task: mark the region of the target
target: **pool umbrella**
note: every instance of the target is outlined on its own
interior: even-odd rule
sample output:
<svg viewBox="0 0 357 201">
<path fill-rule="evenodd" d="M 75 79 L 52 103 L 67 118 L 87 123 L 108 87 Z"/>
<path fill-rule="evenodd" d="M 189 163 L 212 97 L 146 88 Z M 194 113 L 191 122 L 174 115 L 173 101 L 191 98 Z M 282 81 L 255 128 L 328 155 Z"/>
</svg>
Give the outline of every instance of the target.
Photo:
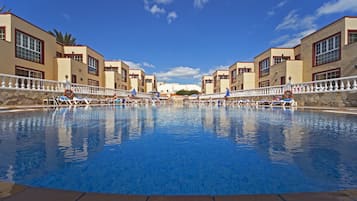
<svg viewBox="0 0 357 201">
<path fill-rule="evenodd" d="M 132 97 L 133 96 L 136 96 L 137 93 L 135 87 L 131 92 Z"/>
</svg>

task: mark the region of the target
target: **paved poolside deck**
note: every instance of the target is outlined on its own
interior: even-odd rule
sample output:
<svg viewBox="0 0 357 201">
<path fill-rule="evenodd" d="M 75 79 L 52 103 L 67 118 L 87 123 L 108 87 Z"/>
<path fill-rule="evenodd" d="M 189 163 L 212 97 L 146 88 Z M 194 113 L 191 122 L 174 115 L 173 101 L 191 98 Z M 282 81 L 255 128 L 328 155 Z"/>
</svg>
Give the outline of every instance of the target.
<svg viewBox="0 0 357 201">
<path fill-rule="evenodd" d="M 316 193 L 299 193 L 287 194 L 265 195 L 248 195 L 226 196 L 151 196 L 129 195 L 119 195 L 107 194 L 89 193 L 70 191 L 54 190 L 52 189 L 36 188 L 20 185 L 10 183 L 0 182 L 0 201 L 74 201 L 357 201 L 357 190 L 349 190 L 336 192 Z"/>
</svg>

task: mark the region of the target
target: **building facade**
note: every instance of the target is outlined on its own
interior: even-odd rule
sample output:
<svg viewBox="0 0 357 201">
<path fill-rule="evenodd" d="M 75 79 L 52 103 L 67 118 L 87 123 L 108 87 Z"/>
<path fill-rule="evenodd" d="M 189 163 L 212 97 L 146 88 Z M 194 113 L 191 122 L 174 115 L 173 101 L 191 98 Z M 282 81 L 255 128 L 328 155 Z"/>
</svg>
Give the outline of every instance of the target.
<svg viewBox="0 0 357 201">
<path fill-rule="evenodd" d="M 270 48 L 262 53 L 255 57 L 254 62 L 255 72 L 255 83 L 257 87 L 267 87 L 271 86 L 284 85 L 288 82 L 290 78 L 293 83 L 298 83 L 303 81 L 302 76 L 303 71 L 302 60 L 296 60 L 295 48 Z"/>
<path fill-rule="evenodd" d="M 354 75 L 357 75 L 357 34 L 357 17 L 344 17 L 336 21 L 305 37 L 301 41 L 301 58 L 303 61 L 303 80 L 306 81 L 329 79 Z"/>
<path fill-rule="evenodd" d="M 157 83 L 156 76 L 154 75 L 145 75 L 145 92 L 149 93 L 150 92 L 157 92 Z"/>
<path fill-rule="evenodd" d="M 233 91 L 247 89 L 251 89 L 255 88 L 254 66 L 254 62 L 237 62 L 235 63 L 229 67 L 229 74 L 230 80 L 229 84 L 230 86 L 230 90 Z"/>
<path fill-rule="evenodd" d="M 108 88 L 113 88 L 117 89 L 128 90 L 130 89 L 129 70 L 129 66 L 125 63 L 122 61 L 105 61 L 105 73 L 106 77 L 105 78 L 106 86 L 108 86 Z"/>
<path fill-rule="evenodd" d="M 145 92 L 145 74 L 143 70 L 141 69 L 129 69 L 130 90 L 134 89 L 138 92 Z"/>
<path fill-rule="evenodd" d="M 209 75 L 206 75 L 202 77 L 201 82 L 202 93 L 205 94 L 212 94 L 214 93 L 213 80 L 213 76 Z"/>
<path fill-rule="evenodd" d="M 216 70 L 213 74 L 213 85 L 214 93 L 221 93 L 226 92 L 227 87 L 228 89 L 230 88 L 229 83 L 229 72 L 228 68 L 227 70 L 222 69 L 220 70 Z"/>
<path fill-rule="evenodd" d="M 43 79 L 55 80 L 54 58 L 56 58 L 56 50 L 58 45 L 56 42 L 56 38 L 54 37 L 46 31 L 15 15 L 10 13 L 2 13 L 0 16 L 0 47 L 1 51 L 0 58 L 0 73 Z"/>
</svg>

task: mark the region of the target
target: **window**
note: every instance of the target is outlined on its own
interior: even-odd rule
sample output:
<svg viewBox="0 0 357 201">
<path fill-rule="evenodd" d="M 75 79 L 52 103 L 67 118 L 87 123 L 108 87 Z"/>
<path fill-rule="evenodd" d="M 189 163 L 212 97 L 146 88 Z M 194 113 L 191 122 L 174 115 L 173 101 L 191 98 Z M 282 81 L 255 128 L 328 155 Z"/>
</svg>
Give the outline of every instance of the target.
<svg viewBox="0 0 357 201">
<path fill-rule="evenodd" d="M 98 75 L 98 72 L 99 64 L 98 60 L 88 55 L 88 73 L 91 74 Z"/>
<path fill-rule="evenodd" d="M 228 75 L 218 75 L 218 79 L 221 79 L 219 80 L 224 79 L 228 79 Z"/>
<path fill-rule="evenodd" d="M 64 54 L 65 58 L 70 58 L 76 61 L 84 63 L 83 62 L 83 55 L 81 54 L 65 54 L 65 56 Z"/>
<path fill-rule="evenodd" d="M 242 74 L 246 72 L 251 72 L 251 68 L 247 68 L 246 67 L 242 68 L 238 68 L 238 75 Z"/>
<path fill-rule="evenodd" d="M 152 83 L 152 79 L 146 79 L 145 82 L 148 83 Z"/>
<path fill-rule="evenodd" d="M 71 82 L 73 83 L 77 83 L 77 76 L 73 74 L 71 77 Z"/>
<path fill-rule="evenodd" d="M 58 58 L 62 58 L 62 53 L 58 52 L 56 52 L 56 57 Z"/>
<path fill-rule="evenodd" d="M 96 80 L 88 79 L 88 85 L 93 86 L 99 86 L 99 81 Z"/>
<path fill-rule="evenodd" d="M 287 60 L 290 60 L 290 56 L 275 56 L 273 57 L 274 61 L 274 65 L 280 63 L 281 63 Z"/>
<path fill-rule="evenodd" d="M 301 54 L 299 54 L 295 56 L 295 60 L 301 60 Z"/>
<path fill-rule="evenodd" d="M 336 61 L 340 59 L 340 43 L 341 38 L 339 34 L 330 37 L 314 44 L 314 57 L 315 61 L 314 65 L 316 66 Z"/>
<path fill-rule="evenodd" d="M 357 42 L 357 30 L 349 30 L 348 33 L 348 38 L 349 44 Z M 1 34 L 0 36 L 1 38 Z"/>
<path fill-rule="evenodd" d="M 208 84 L 209 83 L 213 83 L 213 80 L 207 79 L 209 80 L 205 80 L 205 83 Z"/>
<path fill-rule="evenodd" d="M 122 82 L 127 82 L 127 70 L 125 69 L 121 69 L 121 74 Z"/>
<path fill-rule="evenodd" d="M 269 75 L 270 67 L 270 58 L 267 58 L 259 62 L 259 76 L 261 77 Z"/>
<path fill-rule="evenodd" d="M 237 78 L 237 69 L 233 69 L 235 70 L 231 71 L 231 82 L 235 82 Z"/>
<path fill-rule="evenodd" d="M 5 40 L 6 38 L 6 34 L 5 27 L 0 27 L 0 40 Z"/>
<path fill-rule="evenodd" d="M 280 81 L 281 85 L 287 84 L 286 83 L 286 77 L 284 76 L 283 75 L 280 79 Z"/>
<path fill-rule="evenodd" d="M 266 87 L 270 86 L 270 81 L 268 80 L 260 82 L 259 83 L 259 87 Z"/>
<path fill-rule="evenodd" d="M 15 75 L 25 77 L 33 78 L 44 79 L 44 73 L 40 71 L 30 69 L 26 68 L 19 67 L 15 67 Z M 19 78 L 18 82 L 18 86 L 20 87 L 31 88 L 33 83 L 32 79 L 28 84 L 28 80 L 20 80 Z M 42 84 L 41 82 L 41 86 L 42 88 Z"/>
<path fill-rule="evenodd" d="M 334 69 L 329 71 L 319 72 L 314 74 L 313 77 L 314 80 L 323 80 L 330 79 L 339 78 L 341 73 L 340 74 L 340 69 L 338 68 L 339 69 Z"/>
<path fill-rule="evenodd" d="M 43 58 L 44 54 L 43 53 L 44 42 L 43 41 L 26 34 L 20 31 L 16 30 L 16 35 L 15 39 L 16 43 L 16 57 L 19 58 L 34 62 L 43 64 L 44 63 Z"/>
</svg>

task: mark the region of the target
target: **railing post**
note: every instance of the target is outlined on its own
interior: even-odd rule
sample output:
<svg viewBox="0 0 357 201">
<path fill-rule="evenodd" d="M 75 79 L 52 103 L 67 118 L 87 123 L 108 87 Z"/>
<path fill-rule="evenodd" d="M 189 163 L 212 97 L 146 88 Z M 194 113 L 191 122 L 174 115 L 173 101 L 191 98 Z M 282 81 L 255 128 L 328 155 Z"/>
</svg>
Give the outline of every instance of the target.
<svg viewBox="0 0 357 201">
<path fill-rule="evenodd" d="M 8 88 L 12 88 L 12 78 L 9 78 L 8 87 Z"/>
<path fill-rule="evenodd" d="M 353 90 L 356 90 L 357 88 L 357 81 L 356 80 L 357 78 L 355 78 L 353 84 Z"/>
<path fill-rule="evenodd" d="M 5 88 L 5 77 L 2 77 L 1 87 L 4 88 Z"/>
</svg>

